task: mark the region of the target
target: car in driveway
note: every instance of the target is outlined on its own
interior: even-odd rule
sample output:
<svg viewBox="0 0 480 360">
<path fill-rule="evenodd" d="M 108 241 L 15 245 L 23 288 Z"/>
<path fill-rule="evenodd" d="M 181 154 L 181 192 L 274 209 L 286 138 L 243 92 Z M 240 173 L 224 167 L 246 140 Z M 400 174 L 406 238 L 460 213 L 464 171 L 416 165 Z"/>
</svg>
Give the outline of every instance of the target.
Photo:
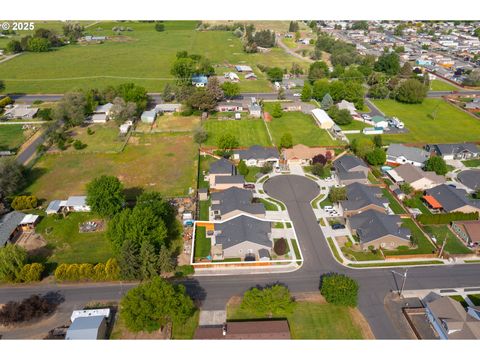
<svg viewBox="0 0 480 360">
<path fill-rule="evenodd" d="M 334 224 L 331 226 L 333 230 L 336 230 L 345 229 L 345 225 L 339 223 L 335 223 L 337 224 Z"/>
<path fill-rule="evenodd" d="M 255 184 L 251 184 L 247 183 L 248 184 L 244 184 L 243 187 L 246 189 L 255 189 Z"/>
<path fill-rule="evenodd" d="M 370 115 L 366 114 L 362 114 L 361 116 L 364 120 L 368 120 L 367 121 L 372 119 L 372 117 Z"/>
<path fill-rule="evenodd" d="M 301 94 L 299 93 L 294 93 L 293 96 L 296 97 L 301 97 Z"/>
</svg>

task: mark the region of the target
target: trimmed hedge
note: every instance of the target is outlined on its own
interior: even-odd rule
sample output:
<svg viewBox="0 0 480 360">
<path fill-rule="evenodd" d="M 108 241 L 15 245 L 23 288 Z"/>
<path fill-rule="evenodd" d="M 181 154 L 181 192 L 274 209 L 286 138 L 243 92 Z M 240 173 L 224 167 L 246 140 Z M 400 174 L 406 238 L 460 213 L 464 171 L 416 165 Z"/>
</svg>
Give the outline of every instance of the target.
<svg viewBox="0 0 480 360">
<path fill-rule="evenodd" d="M 357 282 L 353 279 L 341 274 L 332 273 L 321 276 L 321 285 L 320 289 L 321 293 L 325 298 L 327 302 L 337 305 L 349 306 L 354 308 L 357 304 L 359 286 Z"/>
<path fill-rule="evenodd" d="M 120 273 L 120 269 L 118 265 L 117 260 L 112 258 L 105 263 L 99 263 L 95 265 L 87 263 L 79 264 L 60 264 L 56 269 L 54 274 L 57 281 L 71 281 L 88 280 L 99 281 L 118 280 Z"/>
<path fill-rule="evenodd" d="M 417 217 L 417 220 L 424 225 L 429 224 L 448 224 L 453 221 L 472 220 L 479 220 L 479 212 L 472 213 L 452 212 L 451 213 L 441 214 L 422 214 Z"/>
</svg>

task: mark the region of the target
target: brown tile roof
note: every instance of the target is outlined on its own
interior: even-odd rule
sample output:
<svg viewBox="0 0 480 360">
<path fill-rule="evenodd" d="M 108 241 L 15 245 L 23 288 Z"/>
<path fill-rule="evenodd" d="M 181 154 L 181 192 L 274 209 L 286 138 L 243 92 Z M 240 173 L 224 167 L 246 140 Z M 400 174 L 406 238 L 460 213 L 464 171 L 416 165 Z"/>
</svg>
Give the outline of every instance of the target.
<svg viewBox="0 0 480 360">
<path fill-rule="evenodd" d="M 251 340 L 262 339 L 276 340 L 291 339 L 288 321 L 286 320 L 268 320 L 266 321 L 261 320 L 257 321 L 241 321 L 227 322 L 226 330 L 226 335 L 223 336 L 222 326 L 206 327 L 198 327 L 195 333 L 195 339 L 237 339 L 249 339 Z"/>
</svg>

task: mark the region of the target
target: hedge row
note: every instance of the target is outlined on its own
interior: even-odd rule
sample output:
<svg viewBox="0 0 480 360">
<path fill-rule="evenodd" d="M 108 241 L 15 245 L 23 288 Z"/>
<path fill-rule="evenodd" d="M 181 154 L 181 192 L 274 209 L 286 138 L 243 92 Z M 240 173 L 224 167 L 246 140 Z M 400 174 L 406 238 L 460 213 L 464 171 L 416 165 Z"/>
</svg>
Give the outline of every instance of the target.
<svg viewBox="0 0 480 360">
<path fill-rule="evenodd" d="M 439 214 L 422 214 L 417 217 L 417 220 L 424 225 L 429 224 L 448 224 L 453 221 L 470 220 L 479 220 L 479 212 L 472 213 L 452 212 L 451 213 Z"/>
<path fill-rule="evenodd" d="M 43 264 L 37 263 L 30 263 L 32 264 L 28 264 L 24 265 L 20 272 L 18 280 L 25 283 L 40 281 L 42 277 L 42 274 L 44 270 L 45 269 Z"/>
<path fill-rule="evenodd" d="M 110 259 L 105 263 L 99 263 L 95 265 L 87 263 L 79 264 L 61 264 L 56 268 L 54 276 L 55 275 L 56 280 L 63 281 L 91 280 L 98 281 L 117 280 L 120 275 L 120 269 L 116 259 Z"/>
</svg>

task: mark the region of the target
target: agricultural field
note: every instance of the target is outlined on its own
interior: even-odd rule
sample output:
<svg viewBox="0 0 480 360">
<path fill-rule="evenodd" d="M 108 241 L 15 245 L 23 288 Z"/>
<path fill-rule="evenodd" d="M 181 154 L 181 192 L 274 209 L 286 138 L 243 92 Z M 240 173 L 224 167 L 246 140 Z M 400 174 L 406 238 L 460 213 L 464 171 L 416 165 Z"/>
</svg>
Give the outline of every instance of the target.
<svg viewBox="0 0 480 360">
<path fill-rule="evenodd" d="M 25 140 L 24 131 L 22 128 L 22 125 L 0 125 L 0 151 L 4 150 L 11 150 L 13 151 L 17 149 L 22 145 Z"/>
<path fill-rule="evenodd" d="M 140 188 L 158 191 L 167 196 L 187 195 L 190 187 L 194 188 L 196 184 L 197 149 L 191 135 L 168 135 L 152 134 L 150 135 L 132 136 L 123 152 L 116 154 L 105 153 L 85 154 L 80 153 L 50 154 L 45 155 L 36 163 L 31 172 L 30 179 L 31 184 L 26 191 L 46 200 L 62 199 L 72 195 L 84 194 L 86 184 L 94 178 L 104 174 L 117 176 L 122 182 L 127 190 L 127 196 L 131 198 L 137 195 Z"/>
<path fill-rule="evenodd" d="M 441 99 L 427 98 L 420 104 L 404 104 L 390 99 L 374 101 L 375 105 L 388 116 L 396 116 L 405 123 L 405 127 L 410 131 L 404 134 L 389 135 L 385 134 L 382 136 L 385 142 L 389 143 L 393 142 L 398 143 L 443 143 L 454 142 L 477 141 L 480 137 L 480 122 L 472 116 L 467 114 Z"/>
<path fill-rule="evenodd" d="M 208 120 L 202 123 L 208 134 L 208 138 L 205 144 L 207 146 L 211 146 L 216 147 L 219 137 L 224 134 L 232 134 L 237 138 L 240 147 L 246 147 L 254 145 L 271 146 L 271 144 L 265 125 L 262 119 L 258 119 L 254 120 Z"/>
<path fill-rule="evenodd" d="M 196 31 L 197 21 L 166 21 L 164 33 L 155 31 L 153 23 L 125 21 L 123 22 L 99 22 L 89 28 L 86 33 L 90 35 L 107 36 L 113 37 L 101 44 L 78 44 L 70 45 L 45 53 L 25 53 L 16 58 L 0 64 L 0 78 L 5 80 L 6 92 L 45 93 L 60 93 L 79 88 L 103 88 L 109 85 L 113 86 L 132 81 L 144 87 L 149 91 L 161 91 L 166 82 L 173 82 L 170 69 L 178 50 L 184 50 L 205 56 L 216 66 L 228 67 L 237 64 L 248 64 L 253 68 L 258 77 L 256 81 L 239 81 L 241 91 L 270 91 L 271 87 L 264 74 L 258 70 L 257 64 L 270 66 L 291 67 L 293 62 L 307 64 L 287 54 L 281 49 L 275 48 L 266 53 L 247 54 L 243 52 L 241 41 L 230 32 L 222 31 Z M 133 30 L 125 31 L 118 35 L 111 30 L 118 25 Z"/>
<path fill-rule="evenodd" d="M 329 135 L 326 130 L 319 128 L 312 116 L 301 112 L 283 112 L 282 117 L 278 118 L 273 118 L 271 122 L 267 122 L 267 126 L 269 127 L 275 145 L 279 145 L 281 137 L 286 133 L 291 133 L 293 140 L 293 144 L 303 144 L 309 146 L 316 146 L 339 145 L 338 141 L 332 139 Z M 268 111 L 272 108 L 270 104 L 265 104 L 265 110 Z"/>
</svg>

